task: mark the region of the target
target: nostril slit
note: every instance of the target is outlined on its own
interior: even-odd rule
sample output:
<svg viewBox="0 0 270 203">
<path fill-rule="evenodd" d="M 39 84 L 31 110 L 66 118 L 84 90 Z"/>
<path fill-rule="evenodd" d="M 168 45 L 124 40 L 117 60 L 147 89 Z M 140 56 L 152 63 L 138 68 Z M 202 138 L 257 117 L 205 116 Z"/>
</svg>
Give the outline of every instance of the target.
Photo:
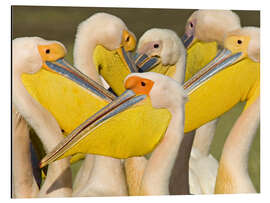
<svg viewBox="0 0 270 203">
<path fill-rule="evenodd" d="M 46 54 L 49 54 L 50 53 L 50 49 L 46 49 L 45 53 L 46 51 Z"/>
</svg>

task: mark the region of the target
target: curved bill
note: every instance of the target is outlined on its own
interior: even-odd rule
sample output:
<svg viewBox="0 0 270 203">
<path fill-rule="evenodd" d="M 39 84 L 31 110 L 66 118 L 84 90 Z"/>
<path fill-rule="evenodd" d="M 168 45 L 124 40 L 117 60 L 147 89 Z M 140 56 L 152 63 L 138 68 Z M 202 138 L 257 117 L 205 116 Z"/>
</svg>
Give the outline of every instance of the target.
<svg viewBox="0 0 270 203">
<path fill-rule="evenodd" d="M 114 94 L 107 90 L 96 82 L 85 75 L 77 69 L 76 68 L 72 66 L 63 59 L 60 59 L 54 62 L 45 61 L 46 68 L 63 76 L 75 82 L 93 93 L 99 97 L 103 98 L 104 99 L 109 102 L 115 99 L 116 97 Z"/>
<path fill-rule="evenodd" d="M 189 95 L 213 76 L 222 70 L 237 62 L 241 59 L 242 53 L 242 52 L 233 53 L 229 50 L 228 49 L 224 49 L 218 53 L 216 57 L 203 68 L 186 82 L 185 82 L 183 86 Z"/>
<path fill-rule="evenodd" d="M 66 138 L 55 147 L 54 150 L 49 153 L 41 160 L 40 167 L 41 168 L 55 161 L 69 149 L 75 145 L 81 140 L 85 138 L 89 133 L 89 132 L 97 127 L 110 118 L 129 108 L 139 102 L 145 99 L 147 95 L 141 95 L 137 96 L 132 90 L 128 90 L 114 100 L 92 116 L 83 123 L 69 134 Z"/>
</svg>

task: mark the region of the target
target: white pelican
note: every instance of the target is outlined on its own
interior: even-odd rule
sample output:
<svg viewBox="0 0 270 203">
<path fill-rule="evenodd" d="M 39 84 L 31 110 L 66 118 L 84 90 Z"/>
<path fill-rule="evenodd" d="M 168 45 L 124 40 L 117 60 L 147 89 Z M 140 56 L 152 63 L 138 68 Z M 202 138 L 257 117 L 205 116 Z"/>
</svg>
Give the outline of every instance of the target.
<svg viewBox="0 0 270 203">
<path fill-rule="evenodd" d="M 103 69 L 113 67 L 117 68 L 121 63 L 117 64 L 117 61 L 108 65 L 102 66 L 105 62 L 101 60 L 101 64 L 94 63 L 95 58 L 99 57 L 105 53 L 105 51 L 112 52 L 116 51 L 123 61 L 124 62 L 123 54 L 121 49 L 123 48 L 127 51 L 130 51 L 134 49 L 136 44 L 135 36 L 130 32 L 124 22 L 119 17 L 104 13 L 97 13 L 79 24 L 76 35 L 74 47 L 74 65 L 81 71 L 100 84 L 102 84 L 100 78 L 99 73 Z M 120 159 L 116 159 L 110 157 L 87 155 L 79 171 L 74 183 L 74 189 L 73 196 L 118 196 L 127 195 L 127 191 L 123 169 Z M 114 76 L 109 74 L 106 79 L 114 78 Z M 101 47 L 107 50 L 100 51 Z"/>
<path fill-rule="evenodd" d="M 172 118 L 162 141 L 160 142 L 151 155 L 150 159 L 144 163 L 145 168 L 141 177 L 137 182 L 138 190 L 138 195 L 164 195 L 169 194 L 169 181 L 171 172 L 182 140 L 184 135 L 183 129 L 184 127 L 184 106 L 187 96 L 180 84 L 166 76 L 155 73 L 138 73 L 136 74 L 130 74 L 125 81 L 125 87 L 134 91 L 135 93 L 140 87 L 142 82 L 146 83 L 145 88 L 145 94 L 148 94 L 151 100 L 153 107 L 158 108 L 166 108 L 172 113 Z M 151 88 L 146 87 L 152 85 Z"/>
<path fill-rule="evenodd" d="M 182 38 L 187 48 L 187 64 L 185 80 L 187 80 L 191 77 L 210 60 L 215 52 L 217 52 L 217 45 L 223 47 L 223 40 L 226 33 L 241 27 L 238 15 L 231 11 L 227 10 L 199 10 L 192 13 L 192 14 L 187 21 L 185 33 Z M 214 191 L 216 175 L 217 175 L 218 162 L 210 153 L 210 148 L 218 120 L 216 119 L 198 128 L 196 132 L 190 159 L 190 174 L 189 178 L 190 186 L 190 192 L 193 194 L 212 194 Z"/>
<path fill-rule="evenodd" d="M 233 30 L 241 28 L 240 19 L 237 14 L 229 10 L 198 10 L 191 14 L 191 15 L 187 21 L 186 26 L 185 33 L 182 38 L 183 41 L 187 49 L 187 64 L 185 80 L 187 80 L 193 76 L 197 72 L 216 55 L 217 50 L 217 46 L 223 46 L 224 35 L 229 32 Z M 209 123 L 200 129 L 197 130 L 194 141 L 194 147 L 199 150 L 199 153 L 204 156 L 209 156 L 209 160 L 213 158 L 209 153 L 211 144 L 214 134 L 217 122 L 217 120 Z M 213 192 L 213 185 L 211 190 Z M 204 192 L 208 193 L 207 191 Z"/>
<path fill-rule="evenodd" d="M 249 150 L 259 123 L 260 107 L 259 97 L 260 95 L 260 29 L 256 27 L 243 27 L 243 28 L 229 32 L 224 40 L 224 46 L 234 52 L 242 51 L 242 61 L 232 66 L 236 70 L 234 74 L 240 75 L 244 78 L 238 79 L 243 81 L 248 90 L 242 89 L 244 85 L 238 87 L 237 91 L 244 91 L 246 97 L 241 99 L 247 101 L 244 110 L 234 125 L 225 143 L 221 156 L 215 188 L 215 193 L 252 193 L 256 191 L 249 177 L 247 169 L 248 169 L 248 160 Z"/>
<path fill-rule="evenodd" d="M 43 65 L 43 60 L 38 49 L 38 46 L 47 46 L 48 50 L 51 50 L 47 54 L 50 59 L 61 57 L 65 54 L 65 49 L 61 44 L 55 41 L 47 41 L 37 37 L 31 38 L 16 38 L 12 43 L 13 84 L 13 104 L 18 111 L 23 117 L 35 130 L 42 141 L 46 150 L 49 151 L 63 138 L 61 130 L 56 121 L 51 114 L 31 97 L 23 85 L 21 78 L 22 74 L 27 73 L 34 73 L 40 70 Z M 71 173 L 68 159 L 64 159 L 49 166 L 47 177 L 38 195 L 39 196 L 71 196 Z M 22 167 L 30 170 L 25 178 L 28 178 L 28 181 L 34 181 L 27 176 L 32 176 L 32 168 L 26 167 L 32 164 L 27 161 L 30 161 L 30 157 L 14 157 L 14 164 L 19 164 L 13 167 Z M 24 131 L 27 131 L 24 121 L 22 120 L 17 122 L 21 124 Z M 37 190 L 36 186 L 33 182 L 33 194 L 37 195 Z M 29 143 L 29 137 L 25 135 L 23 142 Z M 20 162 L 26 162 L 26 166 L 21 166 Z M 16 172 L 14 175 L 14 182 L 17 183 L 16 176 Z"/>
</svg>

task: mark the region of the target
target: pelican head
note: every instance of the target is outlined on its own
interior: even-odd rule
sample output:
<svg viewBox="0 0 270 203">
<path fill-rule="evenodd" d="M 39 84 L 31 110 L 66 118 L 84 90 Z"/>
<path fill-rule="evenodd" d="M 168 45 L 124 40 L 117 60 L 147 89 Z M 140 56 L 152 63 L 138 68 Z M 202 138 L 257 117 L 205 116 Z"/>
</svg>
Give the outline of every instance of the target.
<svg viewBox="0 0 270 203">
<path fill-rule="evenodd" d="M 182 36 L 182 40 L 186 48 L 190 47 L 197 41 L 206 42 L 210 42 L 215 41 L 219 43 L 217 44 L 223 45 L 224 34 L 233 30 L 238 29 L 241 27 L 240 23 L 240 19 L 237 14 L 229 10 L 197 10 L 191 15 L 187 21 L 184 35 Z"/>
<path fill-rule="evenodd" d="M 42 68 L 50 71 L 54 71 L 48 67 L 45 62 L 48 61 L 56 61 L 64 57 L 66 53 L 65 47 L 60 42 L 54 41 L 50 41 L 37 37 L 25 37 L 21 38 L 17 38 L 13 40 L 12 45 L 12 59 L 13 67 L 17 69 L 13 73 L 34 73 L 38 72 Z"/>
<path fill-rule="evenodd" d="M 167 76 L 160 74 L 152 72 L 145 73 L 135 73 L 128 75 L 125 81 L 125 88 L 131 90 L 137 94 L 144 94 L 149 95 L 153 108 L 165 108 L 172 112 L 178 107 L 183 106 L 187 99 L 187 94 L 180 84 L 176 81 Z"/>
<path fill-rule="evenodd" d="M 145 32 L 140 39 L 138 45 L 137 53 L 135 57 L 135 62 L 138 67 L 139 72 L 143 72 L 151 70 L 151 71 L 156 72 L 170 76 L 181 82 L 181 78 L 183 78 L 185 70 L 185 59 L 186 53 L 185 48 L 182 43 L 180 39 L 174 31 L 167 29 L 154 28 Z M 147 59 L 152 58 L 149 60 Z"/>
<path fill-rule="evenodd" d="M 113 79 L 117 76 L 112 70 L 116 68 L 118 69 L 117 74 L 123 75 L 124 78 L 130 71 L 134 72 L 132 64 L 129 58 L 129 52 L 135 49 L 136 45 L 136 39 L 134 34 L 130 31 L 122 20 L 116 16 L 105 13 L 97 13 L 87 19 L 79 24 L 77 31 L 74 48 L 74 65 L 80 70 L 96 81 L 99 79 L 98 74 L 102 75 L 106 82 L 119 94 L 124 91 L 123 84 L 120 85 Z M 120 90 L 116 87 L 120 86 Z M 123 83 L 123 80 L 119 82 Z"/>
<path fill-rule="evenodd" d="M 256 27 L 243 27 L 243 28 L 232 31 L 227 34 L 224 41 L 224 47 L 228 49 L 233 53 L 241 52 L 243 54 L 239 57 L 238 61 L 244 58 L 249 58 L 255 62 L 260 62 L 260 29 Z"/>
</svg>

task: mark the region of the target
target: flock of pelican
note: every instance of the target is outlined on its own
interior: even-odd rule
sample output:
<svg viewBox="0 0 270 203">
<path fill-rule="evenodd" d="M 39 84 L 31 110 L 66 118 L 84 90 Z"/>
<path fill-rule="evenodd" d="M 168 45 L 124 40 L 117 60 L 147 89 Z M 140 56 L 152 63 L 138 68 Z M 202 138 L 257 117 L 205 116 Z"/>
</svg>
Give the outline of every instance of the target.
<svg viewBox="0 0 270 203">
<path fill-rule="evenodd" d="M 106 13 L 97 13 L 80 23 L 77 30 L 74 47 L 74 67 L 65 61 L 66 49 L 64 45 L 57 41 L 46 40 L 39 37 L 27 37 L 17 38 L 12 41 L 12 179 L 12 194 L 13 198 L 42 197 L 155 195 L 183 194 L 254 193 L 256 191 L 248 174 L 248 153 L 260 121 L 260 27 L 242 27 L 239 17 L 233 11 L 217 10 L 197 10 L 187 20 L 185 31 L 180 37 L 173 30 L 156 28 L 149 29 L 140 37 L 136 50 L 136 37 L 120 18 Z M 215 131 L 218 118 L 241 101 L 246 101 L 245 108 L 231 130 L 224 145 L 219 163 L 210 153 L 210 147 Z M 34 129 L 47 154 L 40 162 L 40 169 L 48 165 L 42 186 L 37 182 L 32 169 L 34 164 L 31 160 L 29 126 Z M 73 183 L 70 165 L 79 159 L 84 159 Z"/>
</svg>

